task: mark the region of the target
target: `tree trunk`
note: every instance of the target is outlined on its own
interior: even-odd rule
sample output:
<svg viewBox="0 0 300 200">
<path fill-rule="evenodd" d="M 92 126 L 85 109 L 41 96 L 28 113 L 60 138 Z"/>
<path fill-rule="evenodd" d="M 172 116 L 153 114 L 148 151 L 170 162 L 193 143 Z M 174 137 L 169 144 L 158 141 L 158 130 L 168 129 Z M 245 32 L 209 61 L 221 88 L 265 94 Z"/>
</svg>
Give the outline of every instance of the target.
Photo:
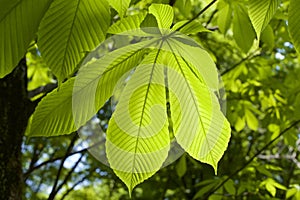
<svg viewBox="0 0 300 200">
<path fill-rule="evenodd" d="M 21 200 L 22 198 L 23 179 L 22 178 L 21 147 L 24 134 L 28 120 L 33 110 L 31 101 L 27 97 L 27 72 L 26 61 L 24 57 L 20 62 L 13 72 L 2 79 L 0 79 L 0 200 Z"/>
</svg>

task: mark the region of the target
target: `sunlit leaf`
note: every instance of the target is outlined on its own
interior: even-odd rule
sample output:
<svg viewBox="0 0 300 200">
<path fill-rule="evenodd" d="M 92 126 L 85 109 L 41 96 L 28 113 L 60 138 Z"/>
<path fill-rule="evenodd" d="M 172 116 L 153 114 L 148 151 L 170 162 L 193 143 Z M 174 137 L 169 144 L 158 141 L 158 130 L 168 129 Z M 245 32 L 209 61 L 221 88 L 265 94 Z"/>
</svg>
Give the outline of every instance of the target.
<svg viewBox="0 0 300 200">
<path fill-rule="evenodd" d="M 252 26 L 251 22 L 249 18 L 246 10 L 244 6 L 240 5 L 236 5 L 234 9 L 233 26 L 233 35 L 235 40 L 237 44 L 244 53 L 247 53 L 252 46 L 253 43 L 255 38 L 255 32 Z"/>
<path fill-rule="evenodd" d="M 106 146 L 107 150 L 107 155 L 110 165 L 114 171 L 127 186 L 130 193 L 135 186 L 151 176 L 158 171 L 167 157 L 169 149 L 170 141 L 168 130 L 168 122 L 167 118 L 165 93 L 163 67 L 156 63 L 159 58 L 160 50 L 157 50 L 148 55 L 144 60 L 137 68 L 125 87 L 115 111 L 109 123 Z"/>
<path fill-rule="evenodd" d="M 298 0 L 290 0 L 289 11 L 288 20 L 289 28 L 289 32 L 291 36 L 292 40 L 296 50 L 297 50 L 298 54 L 300 54 L 300 25 L 299 21 L 300 17 L 300 11 L 299 13 L 300 7 L 300 5 Z"/>
<path fill-rule="evenodd" d="M 249 15 L 254 28 L 256 32 L 257 38 L 260 39 L 261 32 L 264 30 L 269 23 L 276 11 L 280 3 L 280 1 L 278 0 L 251 0 L 249 3 Z"/>
<path fill-rule="evenodd" d="M 191 64 L 180 56 L 174 54 L 167 57 L 168 59 L 168 66 L 170 66 L 167 73 L 168 85 L 170 89 L 170 108 L 174 134 L 178 142 L 191 156 L 200 161 L 212 165 L 217 172 L 217 164 L 227 147 L 230 136 L 230 127 L 228 122 L 222 113 L 221 114 L 219 103 L 213 91 L 200 81 L 198 77 L 194 75 L 198 73 L 191 71 Z"/>
<path fill-rule="evenodd" d="M 258 120 L 255 116 L 249 109 L 245 109 L 245 116 L 248 127 L 252 130 L 256 131 L 258 127 Z"/>
<path fill-rule="evenodd" d="M 158 25 L 159 28 L 170 28 L 171 25 L 173 21 L 174 14 L 173 9 L 171 6 L 164 4 L 151 4 L 151 6 L 149 8 L 149 13 L 154 15 L 156 18 Z"/>
<path fill-rule="evenodd" d="M 38 35 L 39 36 L 38 45 L 42 55 L 45 61 L 52 71 L 58 78 L 60 82 L 72 74 L 81 60 L 85 55 L 88 52 L 95 48 L 99 43 L 105 39 L 106 32 L 110 23 L 109 5 L 106 1 L 90 0 L 55 0 L 47 12 L 40 25 Z"/>
<path fill-rule="evenodd" d="M 29 46 L 30 42 L 35 39 L 35 35 L 38 29 L 39 24 L 46 11 L 50 5 L 53 0 L 5 0 L 4 2 L 2 0 L 0 8 L 0 53 L 0 78 L 2 78 L 13 70 L 17 65 L 21 58 L 25 56 L 26 51 Z"/>
<path fill-rule="evenodd" d="M 121 18 L 125 15 L 128 8 L 130 4 L 131 0 L 108 0 L 109 4 L 118 12 Z"/>
<path fill-rule="evenodd" d="M 83 67 L 76 78 L 71 79 L 62 85 L 59 89 L 52 92 L 42 99 L 42 100 L 38 105 L 34 113 L 30 132 L 28 136 L 54 136 L 68 134 L 77 129 L 84 124 L 103 106 L 105 102 L 112 94 L 115 86 L 120 78 L 131 69 L 139 62 L 144 46 L 152 42 L 150 40 L 145 43 L 141 43 L 133 45 L 129 48 L 124 47 L 110 53 L 98 60 L 92 60 Z M 95 102 L 95 92 L 98 99 Z"/>
<path fill-rule="evenodd" d="M 218 21 L 217 19 L 218 26 L 220 30 L 224 35 L 230 27 L 232 19 L 232 10 L 231 6 L 223 1 L 219 1 L 218 8 L 219 6 L 218 17 Z"/>
</svg>

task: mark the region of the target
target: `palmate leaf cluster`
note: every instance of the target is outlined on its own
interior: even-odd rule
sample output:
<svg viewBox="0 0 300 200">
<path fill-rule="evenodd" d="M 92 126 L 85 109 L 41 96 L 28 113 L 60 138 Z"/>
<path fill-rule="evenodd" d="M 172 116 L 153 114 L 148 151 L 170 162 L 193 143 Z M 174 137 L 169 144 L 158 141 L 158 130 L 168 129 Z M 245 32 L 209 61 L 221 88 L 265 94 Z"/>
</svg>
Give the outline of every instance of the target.
<svg viewBox="0 0 300 200">
<path fill-rule="evenodd" d="M 58 80 L 59 87 L 42 99 L 33 115 L 28 131 L 28 136 L 57 136 L 71 133 L 86 123 L 104 104 L 112 95 L 118 83 L 126 74 L 131 73 L 108 126 L 106 147 L 108 159 L 112 168 L 128 187 L 130 191 L 137 185 L 157 172 L 167 157 L 170 147 L 170 142 L 175 139 L 193 158 L 209 164 L 217 171 L 217 164 L 227 147 L 230 135 L 230 126 L 220 109 L 219 103 L 216 95 L 219 85 L 217 70 L 210 55 L 196 41 L 182 34 L 196 34 L 203 31 L 208 32 L 197 20 L 192 21 L 177 32 L 173 32 L 185 24 L 188 20 L 174 22 L 174 12 L 172 7 L 166 4 L 151 4 L 148 9 L 130 13 L 128 9 L 132 1 L 126 0 L 101 1 L 93 0 L 52 0 L 17 0 L 13 1 L 3 1 L 4 8 L 0 15 L 0 30 L 4 30 L 0 35 L 1 60 L 0 77 L 10 73 L 32 44 L 36 44 L 44 60 Z M 271 44 L 273 30 L 270 24 L 280 6 L 281 1 L 270 0 L 250 1 L 247 5 L 242 1 L 219 0 L 218 4 L 217 21 L 220 31 L 226 34 L 232 25 L 233 37 L 238 47 L 246 54 L 261 41 Z M 122 46 L 106 54 L 102 57 L 90 60 L 80 67 L 85 56 L 107 38 L 110 34 L 139 35 L 147 39 L 128 45 Z M 295 48 L 300 51 L 299 3 L 295 0 L 290 0 L 290 7 L 288 17 L 289 31 Z M 251 130 L 258 129 L 258 122 L 254 115 L 257 111 L 245 103 L 245 117 L 238 120 L 234 125 L 236 129 L 243 128 L 246 122 Z M 110 23 L 112 19 L 112 7 L 119 18 L 114 24 Z M 139 27 L 156 27 L 154 31 L 147 32 Z"/>
</svg>

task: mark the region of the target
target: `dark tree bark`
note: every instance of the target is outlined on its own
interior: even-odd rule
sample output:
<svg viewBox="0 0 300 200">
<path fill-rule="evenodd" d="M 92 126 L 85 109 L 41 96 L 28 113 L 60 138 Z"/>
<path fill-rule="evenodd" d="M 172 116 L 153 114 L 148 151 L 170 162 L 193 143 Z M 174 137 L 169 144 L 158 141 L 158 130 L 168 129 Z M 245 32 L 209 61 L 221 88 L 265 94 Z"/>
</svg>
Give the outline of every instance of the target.
<svg viewBox="0 0 300 200">
<path fill-rule="evenodd" d="M 24 57 L 20 62 L 13 72 L 2 79 L 0 79 L 0 200 L 22 200 L 22 191 L 23 185 L 21 155 L 22 157 L 21 147 L 24 134 L 29 118 L 34 108 L 33 103 L 27 98 L 27 72 L 26 61 Z"/>
</svg>

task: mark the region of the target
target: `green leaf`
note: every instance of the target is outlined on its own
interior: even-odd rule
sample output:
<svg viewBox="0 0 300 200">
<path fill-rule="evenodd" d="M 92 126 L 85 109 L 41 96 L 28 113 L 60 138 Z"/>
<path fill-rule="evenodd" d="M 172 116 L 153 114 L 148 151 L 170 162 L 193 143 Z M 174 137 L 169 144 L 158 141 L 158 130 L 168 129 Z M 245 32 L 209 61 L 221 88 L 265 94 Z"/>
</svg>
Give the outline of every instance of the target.
<svg viewBox="0 0 300 200">
<path fill-rule="evenodd" d="M 176 166 L 176 170 L 177 174 L 179 177 L 183 177 L 187 170 L 186 156 L 184 154 L 179 160 Z"/>
<path fill-rule="evenodd" d="M 28 136 L 45 136 L 45 137 L 61 135 L 68 134 L 76 130 L 76 127 L 73 120 L 72 113 L 72 95 L 73 91 L 74 79 L 71 79 L 66 82 L 62 84 L 59 90 L 55 90 L 50 93 L 45 97 L 44 97 L 38 105 L 32 117 L 32 121 L 29 132 L 28 131 Z"/>
<path fill-rule="evenodd" d="M 54 1 L 41 23 L 38 34 L 39 35 L 38 46 L 45 61 L 52 71 L 58 78 L 60 82 L 72 74 L 81 60 L 85 55 L 85 53 L 90 51 L 96 47 L 99 43 L 105 39 L 106 32 L 110 24 L 109 4 L 105 1 L 91 0 L 57 0 Z"/>
<path fill-rule="evenodd" d="M 124 32 L 128 32 L 128 31 L 132 30 L 136 31 L 136 29 L 140 28 L 141 23 L 142 23 L 145 18 L 147 14 L 146 12 L 141 12 L 135 15 L 131 15 L 124 18 L 118 21 L 109 28 L 107 32 L 109 33 L 116 34 Z"/>
<path fill-rule="evenodd" d="M 276 189 L 273 184 L 268 182 L 268 184 L 267 182 L 265 186 L 267 191 L 274 197 L 275 197 L 276 193 Z"/>
<path fill-rule="evenodd" d="M 149 13 L 154 15 L 157 21 L 159 29 L 160 28 L 169 28 L 172 24 L 174 16 L 173 8 L 171 6 L 164 4 L 151 4 L 151 5 L 149 8 Z"/>
<path fill-rule="evenodd" d="M 252 46 L 253 42 L 255 38 L 255 32 L 253 28 L 245 7 L 239 4 L 235 5 L 234 9 L 233 26 L 233 35 L 235 40 L 237 44 L 244 53 L 247 53 Z"/>
<path fill-rule="evenodd" d="M 183 57 L 184 59 L 189 61 L 192 65 L 190 66 L 192 71 L 197 74 L 201 82 L 202 82 L 210 88 L 214 90 L 218 90 L 219 86 L 219 82 L 218 73 L 215 65 L 212 59 L 208 53 L 200 47 L 200 45 L 193 40 L 179 33 L 177 33 L 172 36 L 168 42 L 171 45 L 166 45 L 162 46 L 162 48 L 168 51 L 174 52 L 174 53 Z M 201 60 L 201 62 L 198 61 Z M 172 48 L 169 47 L 171 46 Z"/>
<path fill-rule="evenodd" d="M 181 1 L 176 1 L 175 3 L 175 7 L 178 8 L 178 9 L 182 14 L 183 15 L 187 18 L 189 18 L 190 15 L 193 7 L 192 8 L 192 4 L 191 0 L 179 0 Z"/>
<path fill-rule="evenodd" d="M 193 200 L 196 199 L 203 197 L 206 193 L 210 191 L 214 188 L 219 184 L 220 180 L 208 180 L 211 181 L 207 184 L 206 184 L 202 187 L 201 188 L 195 195 L 193 198 Z"/>
<path fill-rule="evenodd" d="M 125 15 L 130 4 L 131 0 L 108 0 L 109 4 L 117 11 L 121 18 Z"/>
<path fill-rule="evenodd" d="M 249 3 L 249 16 L 253 25 L 254 29 L 255 29 L 258 40 L 260 39 L 261 32 L 265 29 L 274 15 L 280 3 L 280 1 L 278 0 L 251 0 Z"/>
<path fill-rule="evenodd" d="M 33 115 L 32 123 L 29 136 L 54 136 L 68 134 L 74 131 L 84 124 L 103 106 L 106 101 L 112 94 L 115 86 L 121 77 L 138 63 L 143 53 L 143 47 L 152 42 L 150 40 L 132 45 L 129 47 L 124 47 L 109 53 L 97 60 L 93 59 L 89 62 L 79 71 L 78 76 L 62 84 L 60 88 L 48 94 L 38 105 Z M 97 101 L 95 101 L 95 93 L 97 97 Z"/>
<path fill-rule="evenodd" d="M 267 25 L 267 26 L 264 30 L 261 35 L 261 40 L 267 45 L 270 50 L 272 50 L 274 48 L 275 44 L 275 38 L 272 27 L 269 25 Z"/>
<path fill-rule="evenodd" d="M 230 136 L 230 125 L 222 113 L 221 114 L 219 103 L 213 91 L 200 81 L 195 72 L 191 71 L 191 64 L 179 56 L 174 53 L 171 55 L 167 56 L 168 64 L 169 67 L 167 73 L 168 86 L 170 89 L 170 108 L 174 134 L 178 143 L 194 158 L 202 162 L 212 165 L 216 173 L 217 169 L 217 164 L 227 147 Z"/>
<path fill-rule="evenodd" d="M 230 27 L 230 26 L 232 19 L 232 9 L 230 5 L 223 1 L 219 1 L 218 7 L 219 7 L 217 23 L 220 31 L 224 34 L 227 32 Z"/>
<path fill-rule="evenodd" d="M 234 195 L 236 194 L 236 189 L 234 183 L 235 182 L 231 179 L 229 179 L 224 185 L 224 187 L 229 194 Z"/>
<path fill-rule="evenodd" d="M 168 154 L 170 143 L 170 139 L 168 131 L 168 122 L 166 113 L 166 104 L 164 80 L 164 75 L 163 73 L 164 67 L 156 64 L 160 56 L 160 50 L 156 50 L 149 54 L 137 68 L 125 87 L 115 111 L 109 123 L 107 134 L 107 139 L 106 143 L 107 155 L 110 165 L 119 178 L 127 185 L 130 193 L 135 186 L 151 176 L 160 169 Z"/>
<path fill-rule="evenodd" d="M 187 34 L 196 34 L 200 32 L 212 32 L 204 27 L 203 26 L 199 21 L 195 20 L 196 21 L 193 21 L 185 26 L 179 30 L 181 33 L 189 35 Z M 181 21 L 175 24 L 172 28 L 172 30 L 177 30 L 177 28 L 179 28 L 187 22 L 189 21 L 187 20 L 183 20 L 185 21 Z"/>
<path fill-rule="evenodd" d="M 245 125 L 246 125 L 245 118 L 244 117 L 240 117 L 238 116 L 236 120 L 236 122 L 234 126 L 237 132 L 238 132 L 244 129 Z"/>
<path fill-rule="evenodd" d="M 21 58 L 25 56 L 26 51 L 29 46 L 30 42 L 35 39 L 35 35 L 38 30 L 39 25 L 41 20 L 49 6 L 52 1 L 50 0 L 15 0 L 11 1 L 7 0 L 3 1 L 1 2 L 0 15 L 0 58 L 0 78 L 2 78 L 11 72 L 17 65 Z"/>
<path fill-rule="evenodd" d="M 258 121 L 254 114 L 249 109 L 245 109 L 245 116 L 248 127 L 252 130 L 256 131 L 258 128 Z"/>
<path fill-rule="evenodd" d="M 299 13 L 300 7 L 300 5 L 298 0 L 290 0 L 289 11 L 288 18 L 288 22 L 289 32 L 296 50 L 300 56 L 300 25 L 299 21 L 300 17 L 300 11 Z"/>
</svg>

